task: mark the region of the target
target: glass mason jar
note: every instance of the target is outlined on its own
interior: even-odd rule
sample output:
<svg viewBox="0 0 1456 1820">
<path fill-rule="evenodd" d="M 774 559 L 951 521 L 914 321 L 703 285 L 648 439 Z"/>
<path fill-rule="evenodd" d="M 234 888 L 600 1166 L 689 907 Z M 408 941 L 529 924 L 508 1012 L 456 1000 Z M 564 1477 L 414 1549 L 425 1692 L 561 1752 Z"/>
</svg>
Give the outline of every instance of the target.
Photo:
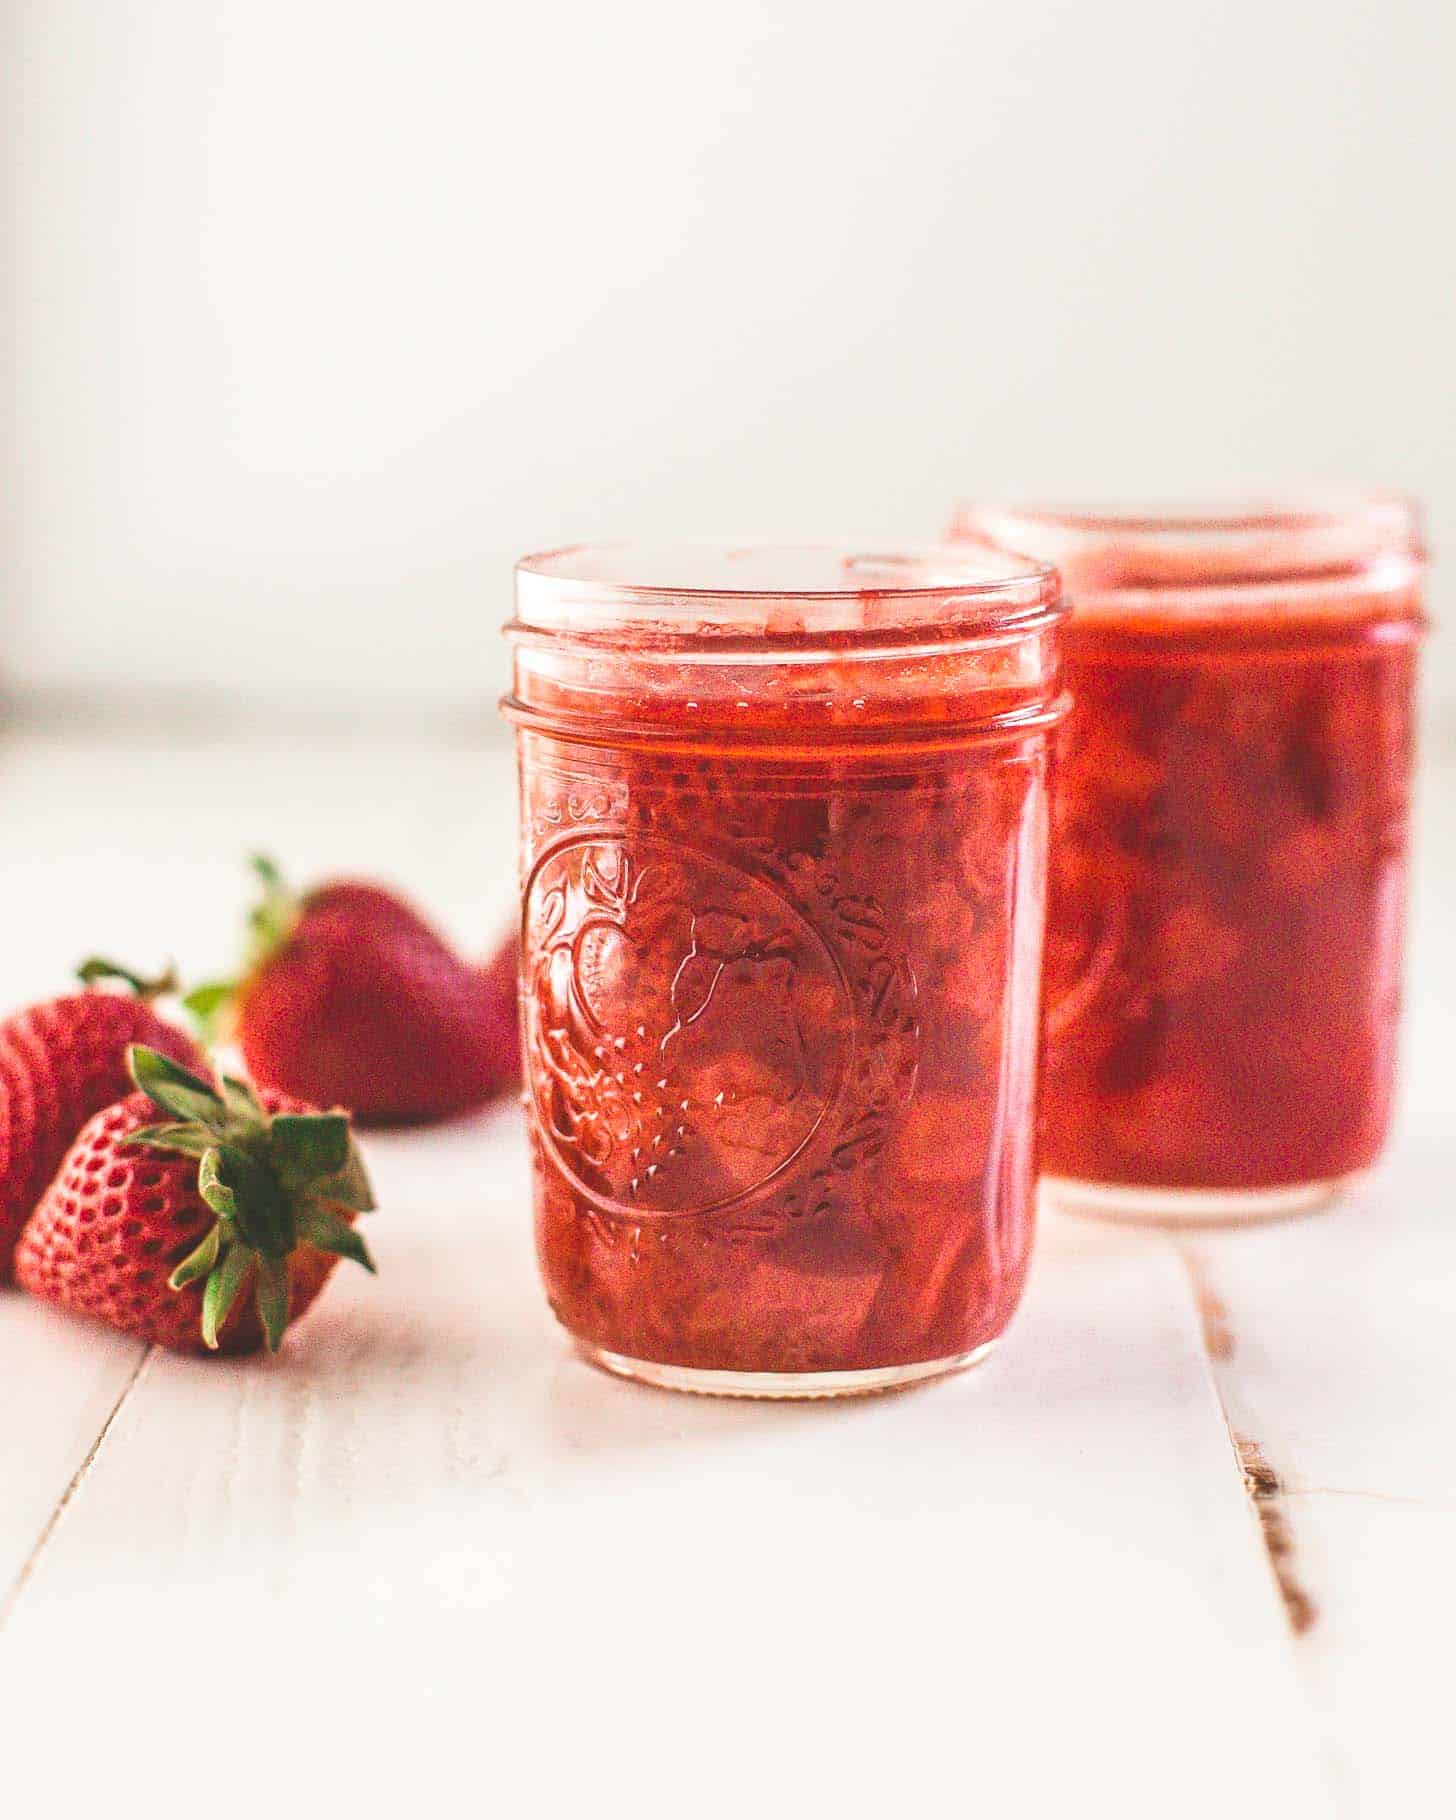
<svg viewBox="0 0 1456 1820">
<path fill-rule="evenodd" d="M 1389 1125 L 1399 1003 L 1413 735 L 1413 697 L 1424 566 L 1419 521 L 1403 500 L 1308 500 L 1251 511 L 1133 516 L 964 506 L 954 531 L 1059 564 L 1073 613 L 1066 634 L 1066 675 L 1076 708 L 1058 756 L 1048 957 L 1043 1166 L 1053 1198 L 1082 1210 L 1153 1219 L 1237 1220 L 1291 1213 L 1322 1203 L 1377 1159 Z"/>
<path fill-rule="evenodd" d="M 518 565 L 512 696 L 520 762 L 524 1033 L 539 1259 L 554 1313 L 593 1362 L 660 1385 L 734 1395 L 816 1396 L 887 1388 L 973 1363 L 1004 1328 L 1020 1296 L 1032 1234 L 1049 731 L 1062 713 L 1057 674 L 1059 586 L 1050 568 L 988 552 L 616 546 L 557 550 Z"/>
</svg>

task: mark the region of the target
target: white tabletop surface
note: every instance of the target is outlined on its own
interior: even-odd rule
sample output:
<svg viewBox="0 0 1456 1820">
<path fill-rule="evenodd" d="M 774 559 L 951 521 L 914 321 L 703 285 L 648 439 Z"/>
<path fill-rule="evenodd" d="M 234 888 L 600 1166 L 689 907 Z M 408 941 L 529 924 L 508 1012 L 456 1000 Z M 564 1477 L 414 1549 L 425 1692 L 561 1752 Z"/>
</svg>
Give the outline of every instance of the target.
<svg viewBox="0 0 1456 1820">
<path fill-rule="evenodd" d="M 976 1372 L 894 1398 L 800 1406 L 713 1402 L 620 1385 L 577 1361 L 551 1323 L 535 1281 L 519 1109 L 368 1144 L 382 1208 L 369 1230 L 380 1278 L 345 1270 L 276 1362 L 183 1361 L 0 1291 L 0 1703 L 6 1793 L 64 1790 L 66 1803 L 13 1811 L 202 1812 L 449 1812 L 674 1820 L 750 1815 L 1059 1817 L 1436 1816 L 1456 1809 L 1447 1735 L 1456 1611 L 1456 1174 L 1453 758 L 1427 769 L 1401 1124 L 1386 1166 L 1341 1208 L 1314 1220 L 1184 1239 L 1047 1217 L 1025 1306 L 996 1354 Z M 49 995 L 85 951 L 210 970 L 227 960 L 245 890 L 238 856 L 263 844 L 303 880 L 340 867 L 397 875 L 465 942 L 483 951 L 511 912 L 514 802 L 508 748 L 492 740 L 179 734 L 0 736 L 0 1004 Z"/>
</svg>

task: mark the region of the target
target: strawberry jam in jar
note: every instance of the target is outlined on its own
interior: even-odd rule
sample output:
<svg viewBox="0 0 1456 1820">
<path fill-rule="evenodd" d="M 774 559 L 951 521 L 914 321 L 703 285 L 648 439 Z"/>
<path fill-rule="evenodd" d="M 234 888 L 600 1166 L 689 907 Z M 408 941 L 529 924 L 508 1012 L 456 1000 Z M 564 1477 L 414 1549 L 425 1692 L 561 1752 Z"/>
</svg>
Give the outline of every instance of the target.
<svg viewBox="0 0 1456 1820">
<path fill-rule="evenodd" d="M 1005 1327 L 1021 1294 L 1031 1240 L 1050 730 L 1062 712 L 1057 671 L 1059 587 L 1051 569 L 991 551 L 617 547 L 566 549 L 518 565 L 513 691 L 504 708 L 517 727 L 521 784 L 522 1008 L 539 1258 L 552 1309 L 587 1357 L 610 1370 L 664 1386 L 735 1395 L 817 1396 L 882 1389 L 972 1364 Z"/>
<path fill-rule="evenodd" d="M 956 518 L 958 534 L 1035 552 L 1060 566 L 1072 611 L 1066 634 L 1066 676 L 1076 706 L 1059 753 L 1047 970 L 1043 1166 L 1053 1198 L 1082 1210 L 1147 1219 L 1237 1220 L 1297 1212 L 1325 1201 L 1377 1159 L 1389 1124 L 1399 1002 L 1416 657 L 1422 626 L 1422 541 L 1413 509 L 1398 499 L 1314 500 L 1256 510 L 1141 516 L 967 507 Z"/>
</svg>

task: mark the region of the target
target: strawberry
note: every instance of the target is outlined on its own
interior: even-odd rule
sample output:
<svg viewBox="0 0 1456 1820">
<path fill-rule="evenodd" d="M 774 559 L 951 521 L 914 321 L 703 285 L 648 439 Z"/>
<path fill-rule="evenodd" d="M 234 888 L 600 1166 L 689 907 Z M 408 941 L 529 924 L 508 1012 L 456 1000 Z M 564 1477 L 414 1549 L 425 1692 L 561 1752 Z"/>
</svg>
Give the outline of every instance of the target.
<svg viewBox="0 0 1456 1820">
<path fill-rule="evenodd" d="M 171 978 L 146 983 L 104 961 L 89 961 L 80 971 L 88 984 L 108 978 L 124 980 L 136 995 L 90 990 L 23 1009 L 0 1024 L 0 1281 L 6 1277 L 19 1233 L 83 1123 L 130 1090 L 125 1054 L 130 1043 L 143 1043 L 190 1067 L 205 1067 L 204 1055 L 186 1033 L 163 1020 L 152 1008 L 149 1000 L 172 987 Z"/>
<path fill-rule="evenodd" d="M 154 1050 L 134 1045 L 127 1060 L 137 1091 L 95 1115 L 82 1129 L 47 1193 L 25 1227 L 15 1255 L 16 1280 L 30 1293 L 180 1352 L 277 1350 L 285 1328 L 314 1302 L 341 1256 L 375 1269 L 353 1219 L 374 1204 L 346 1115 L 319 1112 L 277 1093 L 258 1094 L 245 1082 L 224 1077 L 216 1087 Z"/>
<path fill-rule="evenodd" d="M 482 1104 L 515 1081 L 519 1068 L 514 1001 L 504 1011 L 502 981 L 461 959 L 408 902 L 380 885 L 358 880 L 331 881 L 299 897 L 290 892 L 270 861 L 254 860 L 265 893 L 250 917 L 250 942 L 241 980 L 202 987 L 186 1001 L 199 1018 L 223 1023 L 240 1045 L 251 1075 L 259 1084 L 321 1103 L 348 1106 L 361 1124 L 406 1124 L 439 1119 Z"/>
</svg>

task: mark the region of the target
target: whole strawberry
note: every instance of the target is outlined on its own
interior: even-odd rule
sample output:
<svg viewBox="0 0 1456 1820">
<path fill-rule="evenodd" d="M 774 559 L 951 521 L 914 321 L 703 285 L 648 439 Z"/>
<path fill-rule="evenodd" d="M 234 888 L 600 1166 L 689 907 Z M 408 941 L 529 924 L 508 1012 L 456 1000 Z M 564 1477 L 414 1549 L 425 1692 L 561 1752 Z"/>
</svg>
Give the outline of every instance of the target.
<svg viewBox="0 0 1456 1820">
<path fill-rule="evenodd" d="M 187 1002 L 198 1016 L 220 1022 L 238 1041 L 253 1078 L 262 1086 L 349 1108 L 361 1124 L 423 1123 L 476 1107 L 516 1081 L 518 1063 L 514 1001 L 503 1016 L 501 981 L 468 964 L 400 896 L 376 884 L 352 880 L 331 881 L 299 897 L 288 890 L 271 861 L 253 861 L 265 893 L 250 919 L 250 941 L 242 979 L 193 992 Z"/>
<path fill-rule="evenodd" d="M 149 1000 L 172 987 L 170 978 L 147 983 L 105 962 L 91 961 L 80 972 L 87 983 L 116 978 L 131 988 L 126 994 L 93 989 L 55 999 L 18 1012 L 0 1024 L 0 1281 L 7 1275 L 18 1235 L 80 1128 L 91 1116 L 130 1091 L 125 1054 L 132 1043 L 144 1043 L 190 1067 L 206 1067 L 203 1053 L 187 1034 L 160 1018 Z"/>
<path fill-rule="evenodd" d="M 341 1256 L 375 1269 L 352 1220 L 374 1203 L 345 1115 L 316 1112 L 279 1094 L 257 1095 L 247 1083 L 224 1077 L 218 1088 L 155 1051 L 138 1046 L 130 1051 L 129 1067 L 138 1090 L 97 1114 L 82 1130 L 24 1231 L 15 1255 L 15 1278 L 30 1293 L 177 1351 L 277 1351 L 285 1329 L 314 1302 Z"/>
</svg>

